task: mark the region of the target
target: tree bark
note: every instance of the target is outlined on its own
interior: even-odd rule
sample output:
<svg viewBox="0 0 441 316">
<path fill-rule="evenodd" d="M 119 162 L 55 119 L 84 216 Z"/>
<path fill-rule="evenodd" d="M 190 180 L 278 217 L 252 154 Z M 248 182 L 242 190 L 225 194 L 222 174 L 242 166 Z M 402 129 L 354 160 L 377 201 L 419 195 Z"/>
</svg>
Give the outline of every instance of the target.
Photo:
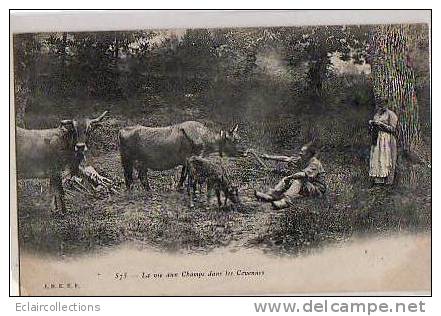
<svg viewBox="0 0 441 316">
<path fill-rule="evenodd" d="M 67 38 L 67 34 L 68 33 L 64 32 L 62 34 L 62 40 L 61 57 L 61 62 L 63 71 L 63 73 L 66 65 L 66 60 Z"/>
<path fill-rule="evenodd" d="M 408 154 L 414 155 L 417 150 L 421 140 L 420 131 L 420 126 L 418 112 L 418 104 L 415 91 L 415 76 L 411 64 L 409 48 L 409 33 L 408 26 L 402 25 L 380 25 L 371 35 L 371 57 L 372 75 L 374 94 L 376 102 L 381 99 L 385 100 L 389 108 L 397 114 L 399 119 L 398 130 L 398 137 L 399 143 L 403 151 Z"/>
<path fill-rule="evenodd" d="M 114 57 L 116 61 L 118 60 L 119 56 L 119 44 L 118 35 L 115 36 L 114 47 Z"/>
</svg>

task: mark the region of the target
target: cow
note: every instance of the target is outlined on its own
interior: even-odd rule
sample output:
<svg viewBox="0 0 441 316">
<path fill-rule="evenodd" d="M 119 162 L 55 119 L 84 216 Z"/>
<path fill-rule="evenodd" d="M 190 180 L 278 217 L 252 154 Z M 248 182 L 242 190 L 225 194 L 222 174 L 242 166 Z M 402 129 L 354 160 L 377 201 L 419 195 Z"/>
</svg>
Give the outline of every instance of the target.
<svg viewBox="0 0 441 316">
<path fill-rule="evenodd" d="M 79 167 L 85 156 L 88 140 L 92 131 L 101 121 L 108 111 L 94 119 L 70 120 L 61 120 L 59 127 L 48 129 L 32 130 L 16 127 L 16 167 L 18 179 L 49 178 L 51 190 L 55 188 L 55 208 L 64 211 L 66 210 L 61 174 L 64 169 L 68 168 L 71 175 L 76 175 L 79 171 Z"/>
<path fill-rule="evenodd" d="M 119 145 L 121 161 L 124 172 L 125 185 L 129 191 L 133 183 L 133 169 L 137 169 L 141 183 L 146 190 L 150 190 L 150 187 L 147 176 L 148 169 L 157 170 L 168 170 L 178 166 L 182 166 L 178 189 L 182 189 L 187 174 L 186 169 L 186 159 L 197 154 L 203 156 L 217 151 L 221 157 L 224 153 L 229 156 L 236 156 L 242 154 L 244 151 L 239 144 L 240 140 L 238 133 L 238 124 L 228 131 L 222 130 L 217 133 L 213 131 L 200 122 L 194 121 L 184 121 L 186 122 L 164 127 L 147 127 L 139 125 L 124 128 L 119 131 Z"/>
</svg>

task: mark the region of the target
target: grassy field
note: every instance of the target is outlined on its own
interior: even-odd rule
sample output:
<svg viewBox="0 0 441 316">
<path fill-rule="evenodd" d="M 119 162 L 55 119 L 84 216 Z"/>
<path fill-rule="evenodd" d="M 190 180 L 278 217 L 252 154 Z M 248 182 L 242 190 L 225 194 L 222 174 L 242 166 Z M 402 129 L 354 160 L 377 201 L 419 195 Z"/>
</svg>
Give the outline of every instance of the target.
<svg viewBox="0 0 441 316">
<path fill-rule="evenodd" d="M 342 241 L 356 234 L 374 233 L 379 234 L 405 230 L 431 230 L 431 180 L 430 149 L 426 150 L 428 159 L 414 166 L 399 161 L 397 185 L 388 189 L 370 188 L 368 176 L 368 136 L 364 128 L 365 112 L 350 113 L 352 124 L 346 126 L 340 115 L 328 115 L 314 118 L 314 131 L 304 123 L 308 118 L 287 114 L 276 118 L 269 115 L 257 118 L 255 113 L 249 116 L 237 115 L 227 123 L 220 120 L 221 113 L 208 113 L 199 111 L 184 102 L 179 108 L 158 103 L 157 107 L 142 108 L 121 104 L 110 106 L 110 114 L 103 127 L 97 130 L 91 142 L 88 163 L 96 168 L 99 173 L 121 183 L 119 193 L 98 199 L 90 198 L 78 193 L 67 198 L 68 214 L 60 214 L 51 210 L 48 181 L 26 180 L 18 183 L 19 221 L 19 241 L 22 246 L 39 252 L 66 255 L 89 252 L 127 242 L 156 247 L 161 250 L 185 252 L 205 252 L 218 247 L 257 247 L 269 252 L 295 254 L 330 243 Z M 275 184 L 281 177 L 271 171 L 275 166 L 268 163 L 268 170 L 263 169 L 253 157 L 224 159 L 239 186 L 240 204 L 218 209 L 216 201 L 205 202 L 205 196 L 190 210 L 187 195 L 174 190 L 180 169 L 149 173 L 149 178 L 153 191 L 145 192 L 137 180 L 133 192 L 126 192 L 122 183 L 122 172 L 116 138 L 118 128 L 134 124 L 159 126 L 187 120 L 196 119 L 216 128 L 225 127 L 239 122 L 243 142 L 249 147 L 262 152 L 285 154 L 293 153 L 313 133 L 321 139 L 322 149 L 320 156 L 325 168 L 329 192 L 324 199 L 303 199 L 287 210 L 273 211 L 269 205 L 257 202 L 253 196 L 253 189 L 265 189 Z M 28 127 L 53 126 L 64 113 L 47 115 L 42 112 L 27 116 Z M 106 106 L 99 103 L 91 106 L 93 113 L 101 111 Z M 247 121 L 242 117 L 253 117 Z"/>
</svg>

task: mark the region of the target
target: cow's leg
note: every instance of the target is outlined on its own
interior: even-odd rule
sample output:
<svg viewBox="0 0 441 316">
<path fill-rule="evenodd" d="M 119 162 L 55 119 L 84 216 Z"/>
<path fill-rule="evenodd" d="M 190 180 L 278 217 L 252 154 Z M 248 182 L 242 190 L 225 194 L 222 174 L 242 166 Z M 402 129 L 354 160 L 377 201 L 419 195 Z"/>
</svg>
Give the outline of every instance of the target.
<svg viewBox="0 0 441 316">
<path fill-rule="evenodd" d="M 57 190 L 56 190 L 54 182 L 51 176 L 49 183 L 49 191 L 51 198 L 51 208 L 52 210 L 56 210 L 58 208 L 57 203 Z"/>
<path fill-rule="evenodd" d="M 130 190 L 132 186 L 133 182 L 133 162 L 127 158 L 122 154 L 121 155 L 121 161 L 124 172 L 124 177 L 127 190 Z"/>
<path fill-rule="evenodd" d="M 149 186 L 148 176 L 147 178 L 148 169 L 144 167 L 140 167 L 140 168 L 138 171 L 138 175 L 141 183 L 146 191 L 150 191 L 151 189 L 150 184 Z"/>
<path fill-rule="evenodd" d="M 190 202 L 190 208 L 193 208 L 194 206 L 194 200 L 195 192 L 194 188 L 195 186 L 195 182 L 193 177 L 191 173 L 188 174 L 187 183 L 187 194 L 189 198 Z"/>
<path fill-rule="evenodd" d="M 207 204 L 211 203 L 210 202 L 211 197 L 213 189 L 213 185 L 211 181 L 209 180 L 208 179 L 206 183 L 207 185 L 207 193 L 206 191 Z"/>
<path fill-rule="evenodd" d="M 55 208 L 57 209 L 61 208 L 61 211 L 65 212 L 66 208 L 64 198 L 64 190 L 62 184 L 62 180 L 61 175 L 57 174 L 59 175 L 55 175 L 50 178 L 50 184 L 53 189 L 55 189 Z"/>
<path fill-rule="evenodd" d="M 199 178 L 198 180 L 192 179 L 192 186 L 193 194 L 196 195 L 197 191 L 197 187 L 199 182 Z M 199 192 L 200 194 L 200 191 Z"/>
<path fill-rule="evenodd" d="M 185 163 L 182 167 L 181 172 L 180 179 L 177 188 L 178 191 L 181 191 L 183 189 L 183 185 L 185 180 L 187 176 L 187 167 Z"/>
<path fill-rule="evenodd" d="M 219 188 L 216 188 L 216 195 L 219 209 L 222 205 L 221 198 L 221 193 Z"/>
</svg>

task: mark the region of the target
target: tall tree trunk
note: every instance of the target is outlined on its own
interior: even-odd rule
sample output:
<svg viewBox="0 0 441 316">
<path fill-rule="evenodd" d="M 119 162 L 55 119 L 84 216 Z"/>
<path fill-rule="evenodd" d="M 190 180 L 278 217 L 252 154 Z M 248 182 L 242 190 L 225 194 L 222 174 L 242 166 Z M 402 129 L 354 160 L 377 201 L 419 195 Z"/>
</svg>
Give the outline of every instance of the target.
<svg viewBox="0 0 441 316">
<path fill-rule="evenodd" d="M 126 92 L 124 88 L 125 86 L 120 75 L 121 68 L 120 66 L 119 53 L 120 45 L 119 34 L 115 34 L 114 44 L 114 48 L 113 57 L 114 57 L 112 70 L 114 77 L 114 90 L 115 96 L 119 97 L 123 96 Z"/>
<path fill-rule="evenodd" d="M 67 34 L 68 33 L 64 32 L 62 34 L 62 40 L 61 57 L 61 62 L 63 71 L 64 71 L 66 64 L 66 60 L 67 38 Z"/>
<path fill-rule="evenodd" d="M 67 52 L 67 33 L 63 31 L 62 35 L 61 54 L 61 66 L 60 68 L 61 72 L 60 77 L 61 81 L 60 83 L 62 95 L 66 95 L 67 89 L 67 78 L 66 74 Z"/>
<path fill-rule="evenodd" d="M 388 107 L 396 113 L 399 118 L 398 131 L 398 137 L 401 147 L 405 153 L 413 155 L 416 153 L 420 140 L 420 126 L 418 114 L 418 104 L 415 91 L 415 78 L 411 63 L 409 56 L 409 33 L 408 26 L 402 25 L 381 25 L 372 33 L 371 42 L 371 54 L 372 76 L 375 100 L 383 99 L 387 101 Z"/>
<path fill-rule="evenodd" d="M 114 45 L 114 56 L 115 60 L 118 60 L 119 56 L 119 42 L 118 35 L 115 36 Z"/>
</svg>

